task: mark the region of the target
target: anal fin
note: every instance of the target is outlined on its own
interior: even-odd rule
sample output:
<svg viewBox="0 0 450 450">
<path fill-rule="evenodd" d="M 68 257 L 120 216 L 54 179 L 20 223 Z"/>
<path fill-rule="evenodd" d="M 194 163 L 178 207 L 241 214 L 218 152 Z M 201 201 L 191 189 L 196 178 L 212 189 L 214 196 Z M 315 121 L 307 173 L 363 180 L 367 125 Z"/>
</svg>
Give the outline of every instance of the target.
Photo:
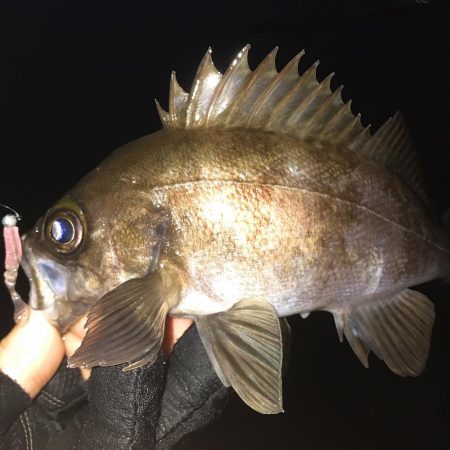
<svg viewBox="0 0 450 450">
<path fill-rule="evenodd" d="M 332 311 L 341 342 L 345 336 L 353 350 L 364 366 L 368 368 L 368 355 L 371 350 L 395 373 L 402 376 L 417 376 L 424 370 L 429 351 L 430 342 L 434 317 L 434 305 L 423 293 L 407 289 L 389 297 L 347 310 L 338 310 Z"/>
<path fill-rule="evenodd" d="M 243 300 L 234 305 L 230 310 L 220 313 L 195 318 L 196 323 L 200 336 L 212 363 L 221 381 L 227 386 L 231 385 L 245 403 L 260 413 L 271 414 L 282 412 L 282 383 L 281 379 L 282 357 L 282 338 L 279 320 L 273 308 L 269 303 L 253 300 Z"/>
</svg>

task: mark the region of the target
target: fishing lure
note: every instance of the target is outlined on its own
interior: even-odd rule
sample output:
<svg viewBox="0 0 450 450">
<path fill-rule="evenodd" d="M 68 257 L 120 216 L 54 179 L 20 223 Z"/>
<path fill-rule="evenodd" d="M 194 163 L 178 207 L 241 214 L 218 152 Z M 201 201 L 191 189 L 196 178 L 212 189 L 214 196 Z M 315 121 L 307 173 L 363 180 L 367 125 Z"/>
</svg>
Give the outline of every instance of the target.
<svg viewBox="0 0 450 450">
<path fill-rule="evenodd" d="M 17 322 L 28 317 L 29 306 L 24 301 L 16 290 L 16 286 L 18 271 L 22 257 L 22 246 L 17 223 L 20 219 L 20 215 L 11 208 L 5 205 L 0 205 L 10 210 L 15 214 L 8 214 L 4 216 L 2 220 L 5 251 L 5 260 L 4 264 L 5 268 L 4 276 L 5 284 L 9 292 L 14 305 L 14 320 Z"/>
</svg>

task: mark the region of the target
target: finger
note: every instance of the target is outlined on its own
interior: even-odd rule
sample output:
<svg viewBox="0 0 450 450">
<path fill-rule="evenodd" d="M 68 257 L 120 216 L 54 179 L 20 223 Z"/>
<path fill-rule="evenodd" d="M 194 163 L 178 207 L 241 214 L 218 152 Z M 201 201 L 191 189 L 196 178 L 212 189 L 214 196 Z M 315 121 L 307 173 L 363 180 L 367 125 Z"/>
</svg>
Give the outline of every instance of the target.
<svg viewBox="0 0 450 450">
<path fill-rule="evenodd" d="M 17 382 L 33 399 L 56 372 L 64 356 L 64 345 L 58 330 L 47 321 L 42 312 L 36 311 L 30 309 L 28 318 L 22 319 L 0 343 L 0 370 Z"/>
<path fill-rule="evenodd" d="M 192 324 L 193 323 L 192 319 L 172 317 L 168 316 L 166 320 L 165 331 L 163 343 L 163 349 L 165 356 L 169 355 L 172 351 L 176 343 L 179 339 Z"/>
<path fill-rule="evenodd" d="M 88 329 L 84 328 L 87 319 L 87 315 L 86 315 L 82 317 L 73 325 L 72 325 L 69 331 L 76 336 L 81 340 L 83 339 Z"/>
<path fill-rule="evenodd" d="M 81 344 L 82 340 L 79 336 L 75 331 L 70 331 L 64 335 L 63 338 L 66 355 L 69 359 L 78 348 Z M 91 373 L 91 369 L 87 368 L 80 368 L 80 372 L 82 377 L 85 381 L 89 379 Z"/>
</svg>

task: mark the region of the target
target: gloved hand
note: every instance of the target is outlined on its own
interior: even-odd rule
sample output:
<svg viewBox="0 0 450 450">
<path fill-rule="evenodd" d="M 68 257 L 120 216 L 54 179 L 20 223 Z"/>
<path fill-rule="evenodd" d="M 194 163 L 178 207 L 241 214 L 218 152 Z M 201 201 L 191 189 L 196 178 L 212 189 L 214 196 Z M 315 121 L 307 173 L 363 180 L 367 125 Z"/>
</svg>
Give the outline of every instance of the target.
<svg viewBox="0 0 450 450">
<path fill-rule="evenodd" d="M 93 368 L 89 381 L 83 382 L 79 370 L 66 368 L 64 360 L 54 376 L 32 401 L 10 380 L 3 375 L 0 379 L 0 408 L 7 408 L 8 399 L 2 393 L 16 394 L 16 403 L 23 404 L 23 410 L 7 428 L 0 438 L 0 447 L 12 450 L 25 448 L 62 450 L 74 448 L 83 449 L 170 449 L 184 436 L 206 425 L 220 415 L 230 395 L 230 389 L 223 386 L 215 374 L 198 335 L 196 328 L 192 326 L 178 342 L 166 364 L 162 354 L 154 364 L 123 373 L 120 367 Z M 0 411 L 0 430 L 2 425 L 2 415 Z M 17 395 L 22 395 L 21 401 L 17 401 Z"/>
<path fill-rule="evenodd" d="M 145 366 L 129 372 L 122 372 L 122 366 L 94 369 L 88 382 L 89 413 L 76 448 L 85 450 L 94 448 L 99 449 L 123 448 L 130 449 L 170 449 L 185 435 L 201 428 L 218 416 L 225 405 L 230 394 L 230 388 L 225 388 L 217 377 L 201 342 L 196 329 L 193 325 L 176 345 L 166 368 L 162 354 L 152 366 Z"/>
</svg>

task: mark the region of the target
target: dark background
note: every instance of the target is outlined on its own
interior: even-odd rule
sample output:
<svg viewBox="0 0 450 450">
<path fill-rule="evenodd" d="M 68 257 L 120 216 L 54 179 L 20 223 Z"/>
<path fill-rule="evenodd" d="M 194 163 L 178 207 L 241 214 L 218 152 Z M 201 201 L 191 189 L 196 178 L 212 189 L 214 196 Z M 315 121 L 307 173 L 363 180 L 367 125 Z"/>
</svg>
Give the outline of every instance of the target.
<svg viewBox="0 0 450 450">
<path fill-rule="evenodd" d="M 119 145 L 161 128 L 153 102 L 156 97 L 166 107 L 170 71 L 175 68 L 181 85 L 188 90 L 203 53 L 212 45 L 215 64 L 222 72 L 233 57 L 247 42 L 252 44 L 249 59 L 252 68 L 277 44 L 279 69 L 303 47 L 307 50 L 301 70 L 320 57 L 319 78 L 335 70 L 334 87 L 345 83 L 344 99 L 353 98 L 353 112 L 362 112 L 363 122 L 378 126 L 398 109 L 403 112 L 419 151 L 430 196 L 440 215 L 450 206 L 449 52 L 450 48 L 450 7 L 443 1 L 338 1 L 326 0 L 238 2 L 185 2 L 115 1 L 103 2 L 0 1 L 0 200 L 22 213 L 21 231 L 25 231 L 61 195 Z M 290 369 L 284 383 L 284 414 L 262 417 L 234 398 L 221 420 L 194 436 L 178 448 L 191 449 L 273 449 L 338 450 L 377 449 L 450 449 L 450 286 L 435 282 L 418 287 L 433 299 L 437 314 L 427 371 L 415 380 L 397 377 L 372 355 L 370 371 L 363 368 L 346 343 L 339 345 L 331 314 L 313 313 L 308 320 L 291 317 L 293 332 Z M 1 287 L 3 334 L 12 324 L 6 291 Z"/>
</svg>

